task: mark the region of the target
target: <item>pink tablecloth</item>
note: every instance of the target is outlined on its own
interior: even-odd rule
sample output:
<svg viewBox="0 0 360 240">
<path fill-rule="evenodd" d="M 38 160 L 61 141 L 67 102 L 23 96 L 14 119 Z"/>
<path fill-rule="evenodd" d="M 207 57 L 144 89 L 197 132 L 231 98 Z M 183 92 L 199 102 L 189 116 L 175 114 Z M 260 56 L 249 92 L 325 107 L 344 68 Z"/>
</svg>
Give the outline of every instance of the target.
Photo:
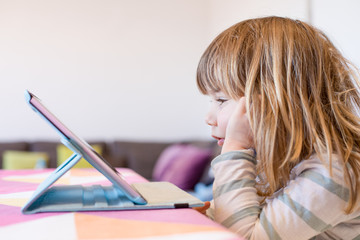
<svg viewBox="0 0 360 240">
<path fill-rule="evenodd" d="M 122 211 L 84 212 L 52 213 L 42 213 L 30 215 L 23 215 L 20 210 L 36 188 L 53 170 L 32 170 L 10 171 L 0 170 L 0 238 L 5 240 L 12 239 L 81 239 L 164 239 L 204 239 L 208 240 L 217 239 L 239 239 L 236 235 L 194 210 L 190 209 L 150 210 Z M 81 184 L 86 185 L 110 183 L 99 173 L 93 169 L 73 169 L 60 179 L 56 184 Z M 130 169 L 119 169 L 124 175 L 128 182 L 146 181 Z"/>
</svg>

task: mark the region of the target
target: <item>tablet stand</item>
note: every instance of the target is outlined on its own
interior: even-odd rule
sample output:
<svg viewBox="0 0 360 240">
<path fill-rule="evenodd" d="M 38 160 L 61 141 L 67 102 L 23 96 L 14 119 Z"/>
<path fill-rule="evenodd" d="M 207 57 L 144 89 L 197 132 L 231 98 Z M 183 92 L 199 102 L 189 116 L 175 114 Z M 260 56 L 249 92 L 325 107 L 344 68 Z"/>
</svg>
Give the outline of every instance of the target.
<svg viewBox="0 0 360 240">
<path fill-rule="evenodd" d="M 61 138 L 61 142 L 71 150 L 74 152 L 71 156 L 54 170 L 38 187 L 31 198 L 31 202 L 30 200 L 22 209 L 23 213 L 25 209 L 25 211 L 30 211 L 32 207 L 32 206 L 37 207 L 38 206 L 37 202 L 40 198 L 48 189 L 53 184 L 68 171 L 82 158 L 82 155 L 76 151 L 75 152 L 73 147 L 72 147 L 70 141 L 69 143 L 67 139 Z"/>
</svg>

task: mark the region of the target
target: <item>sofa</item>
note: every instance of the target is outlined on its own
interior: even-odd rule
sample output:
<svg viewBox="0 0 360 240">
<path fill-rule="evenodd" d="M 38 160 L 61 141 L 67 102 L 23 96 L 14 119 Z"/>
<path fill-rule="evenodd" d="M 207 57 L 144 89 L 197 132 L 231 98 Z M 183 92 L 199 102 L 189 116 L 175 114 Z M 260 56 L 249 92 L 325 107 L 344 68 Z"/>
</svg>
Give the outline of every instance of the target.
<svg viewBox="0 0 360 240">
<path fill-rule="evenodd" d="M 93 146 L 95 145 L 101 148 L 101 154 L 113 167 L 126 167 L 132 169 L 144 177 L 149 180 L 154 180 L 155 175 L 158 178 L 167 173 L 168 178 L 173 178 L 175 176 L 181 177 L 185 174 L 190 174 L 196 181 L 209 182 L 208 175 L 208 171 L 211 159 L 219 153 L 219 149 L 216 142 L 203 140 L 199 141 L 193 140 L 189 141 L 177 142 L 128 141 L 122 140 L 115 140 L 113 141 L 89 141 L 89 144 Z M 58 149 L 61 144 L 57 141 L 19 141 L 15 142 L 0 142 L 0 168 L 3 168 L 3 157 L 5 153 L 10 151 L 21 152 L 28 152 L 32 153 L 37 152 L 46 153 L 48 157 L 46 167 L 52 168 L 56 168 L 58 164 Z M 194 155 L 194 148 L 196 153 L 206 151 L 205 158 L 200 165 L 192 165 L 196 160 L 191 159 Z M 184 153 L 189 150 L 183 148 L 179 149 L 179 146 L 190 146 L 193 152 Z M 172 164 L 172 170 L 177 172 L 174 174 L 170 172 Z M 184 188 L 192 188 L 194 184 L 191 184 L 192 187 L 187 186 Z M 153 174 L 156 167 L 157 175 Z M 186 168 L 181 173 L 180 168 Z M 156 180 L 170 180 L 168 179 L 155 179 Z M 163 168 L 166 164 L 168 169 Z M 201 154 L 202 158 L 204 158 L 204 154 Z M 161 158 L 161 163 L 158 162 Z M 175 166 L 176 162 L 179 165 Z M 173 163 L 168 162 L 173 161 Z"/>
</svg>

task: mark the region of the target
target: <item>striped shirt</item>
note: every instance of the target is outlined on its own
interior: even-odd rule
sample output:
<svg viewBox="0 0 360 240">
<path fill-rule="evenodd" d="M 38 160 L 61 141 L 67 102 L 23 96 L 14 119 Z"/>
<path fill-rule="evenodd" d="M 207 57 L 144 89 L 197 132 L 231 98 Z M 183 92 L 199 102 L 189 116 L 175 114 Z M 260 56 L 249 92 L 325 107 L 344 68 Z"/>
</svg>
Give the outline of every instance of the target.
<svg viewBox="0 0 360 240">
<path fill-rule="evenodd" d="M 215 178 L 213 190 L 214 199 L 207 213 L 216 221 L 247 239 L 289 239 L 293 240 L 300 239 L 360 239 L 360 209 L 348 215 L 344 212 L 349 196 L 349 189 L 345 186 L 342 167 L 334 154 L 332 166 L 332 175 L 330 176 L 328 169 L 318 157 L 314 156 L 299 163 L 292 171 L 288 185 L 271 196 L 261 205 L 255 186 L 256 173 L 255 169 L 256 161 L 252 149 L 225 153 L 215 158 L 211 163 Z"/>
</svg>

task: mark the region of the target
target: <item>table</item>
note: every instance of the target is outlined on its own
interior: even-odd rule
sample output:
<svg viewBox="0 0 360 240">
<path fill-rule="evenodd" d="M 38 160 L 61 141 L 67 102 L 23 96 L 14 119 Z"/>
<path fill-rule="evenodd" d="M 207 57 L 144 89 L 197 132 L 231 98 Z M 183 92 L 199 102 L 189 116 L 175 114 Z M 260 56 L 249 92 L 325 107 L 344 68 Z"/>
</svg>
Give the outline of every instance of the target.
<svg viewBox="0 0 360 240">
<path fill-rule="evenodd" d="M 205 216 L 192 209 L 135 210 L 129 211 L 68 212 L 54 213 L 41 213 L 29 215 L 23 215 L 20 210 L 30 197 L 39 184 L 54 170 L 52 168 L 42 170 L 0 170 L 0 239 L 4 240 L 13 239 L 34 239 L 38 240 L 61 239 L 135 239 L 139 240 L 168 239 L 174 240 L 193 239 L 203 239 L 210 240 L 225 239 L 230 240 L 241 239 L 220 225 L 212 221 Z M 56 182 L 56 184 L 74 184 L 91 185 L 96 184 L 109 185 L 110 183 L 107 179 L 94 169 L 72 169 Z M 147 181 L 130 169 L 118 169 L 129 183 Z"/>
</svg>

